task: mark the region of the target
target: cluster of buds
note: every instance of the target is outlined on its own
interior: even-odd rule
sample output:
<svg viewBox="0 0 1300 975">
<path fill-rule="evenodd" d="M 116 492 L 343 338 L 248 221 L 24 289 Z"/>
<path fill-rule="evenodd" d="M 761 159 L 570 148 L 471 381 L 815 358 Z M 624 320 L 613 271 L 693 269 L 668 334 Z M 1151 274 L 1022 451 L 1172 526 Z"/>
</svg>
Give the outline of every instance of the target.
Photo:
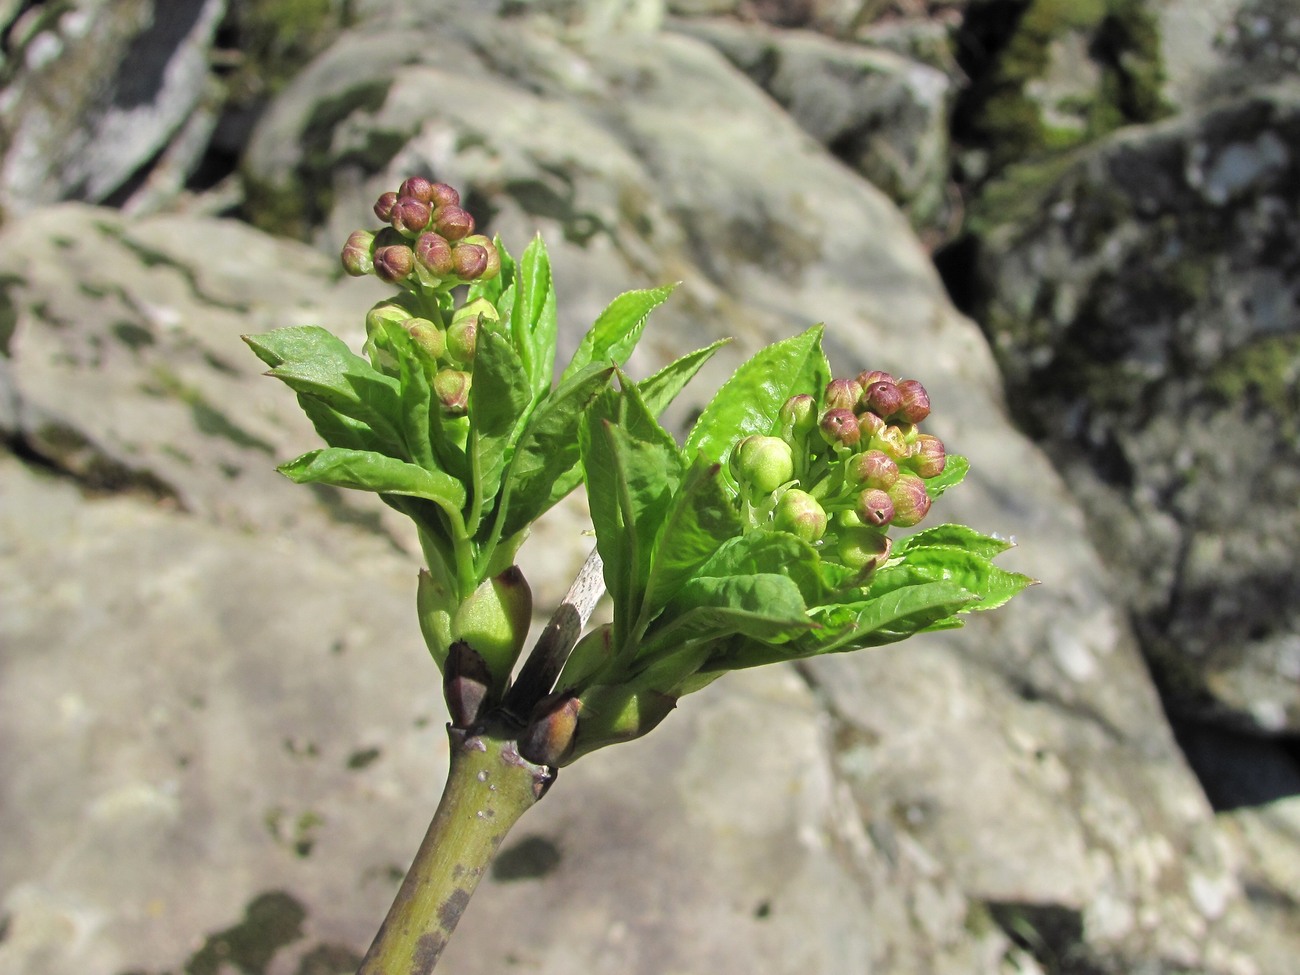
<svg viewBox="0 0 1300 975">
<path fill-rule="evenodd" d="M 890 551 L 889 526 L 910 527 L 922 522 L 931 504 L 925 481 L 943 472 L 946 459 L 944 444 L 937 437 L 921 432 L 918 425 L 930 414 L 929 396 L 920 382 L 911 379 L 899 380 L 882 371 L 869 371 L 853 379 L 836 379 L 827 384 L 820 401 L 807 393 L 791 397 L 781 407 L 779 436 L 749 435 L 737 443 L 730 457 L 730 470 L 740 488 L 742 504 L 751 527 L 771 527 L 794 534 L 851 568 L 869 571 L 887 559 Z"/>
<path fill-rule="evenodd" d="M 382 334 L 384 323 L 394 323 L 403 328 L 419 351 L 432 390 L 448 416 L 462 416 L 467 410 L 479 330 L 495 325 L 499 320 L 498 310 L 487 298 L 478 298 L 456 309 L 445 328 L 428 318 L 414 316 L 407 303 L 401 300 L 379 303 L 368 313 L 366 323 L 367 333 L 373 343 Z"/>
<path fill-rule="evenodd" d="M 500 257 L 491 239 L 475 232 L 475 220 L 461 205 L 456 189 L 418 176 L 405 179 L 398 191 L 381 194 L 374 207 L 375 215 L 389 226 L 375 232 L 360 230 L 351 233 L 340 255 L 344 269 L 353 276 L 373 274 L 390 283 L 425 292 L 445 291 L 462 284 L 494 278 L 500 271 Z"/>
</svg>

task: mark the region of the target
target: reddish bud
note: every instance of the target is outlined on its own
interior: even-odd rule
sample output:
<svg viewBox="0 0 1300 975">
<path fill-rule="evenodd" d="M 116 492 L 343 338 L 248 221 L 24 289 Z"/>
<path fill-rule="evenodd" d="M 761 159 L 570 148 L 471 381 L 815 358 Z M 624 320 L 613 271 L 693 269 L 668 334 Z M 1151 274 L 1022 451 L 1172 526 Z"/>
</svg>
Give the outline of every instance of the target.
<svg viewBox="0 0 1300 975">
<path fill-rule="evenodd" d="M 398 194 L 393 192 L 386 192 L 379 197 L 373 208 L 374 212 L 379 219 L 386 223 L 390 221 L 391 215 L 394 207 L 398 199 Z"/>
<path fill-rule="evenodd" d="M 353 232 L 348 238 L 341 253 L 342 266 L 350 276 L 363 276 L 372 272 L 374 268 L 372 253 L 375 239 L 374 235 L 365 231 L 358 230 Z"/>
<path fill-rule="evenodd" d="M 460 196 L 457 190 L 445 183 L 435 182 L 430 185 L 429 193 L 430 193 L 429 201 L 436 210 L 449 206 L 460 206 Z"/>
<path fill-rule="evenodd" d="M 779 414 L 785 436 L 801 437 L 807 434 L 816 426 L 817 416 L 815 400 L 810 394 L 799 394 L 789 398 L 782 406 Z"/>
<path fill-rule="evenodd" d="M 923 480 L 916 475 L 904 473 L 888 490 L 888 495 L 894 506 L 893 524 L 902 527 L 910 527 L 920 523 L 928 513 L 931 503 Z"/>
<path fill-rule="evenodd" d="M 900 471 L 896 461 L 883 451 L 876 449 L 869 449 L 857 457 L 848 470 L 849 475 L 856 483 L 860 483 L 869 488 L 887 489 L 898 479 Z"/>
<path fill-rule="evenodd" d="M 428 225 L 432 215 L 430 205 L 412 197 L 399 197 L 390 214 L 390 222 L 394 229 L 407 236 L 414 237 L 424 231 Z"/>
<path fill-rule="evenodd" d="M 937 437 L 923 433 L 918 435 L 909 460 L 910 465 L 917 475 L 923 478 L 935 477 L 943 471 L 946 465 L 946 451 L 943 442 Z"/>
<path fill-rule="evenodd" d="M 434 215 L 437 231 L 450 241 L 457 241 L 473 233 L 475 225 L 473 217 L 467 211 L 456 205 L 447 205 L 439 208 Z"/>
<path fill-rule="evenodd" d="M 527 727 L 518 739 L 518 751 L 522 757 L 536 764 L 552 766 L 561 764 L 571 750 L 574 743 L 581 703 L 574 694 L 562 692 L 550 695 L 542 699 L 534 708 Z"/>
<path fill-rule="evenodd" d="M 450 647 L 444 670 L 444 696 L 447 703 L 453 727 L 468 728 L 478 720 L 492 684 L 492 676 L 483 657 L 463 640 L 456 640 Z"/>
<path fill-rule="evenodd" d="M 376 274 L 382 279 L 391 283 L 399 283 L 407 278 L 414 268 L 414 254 L 410 247 L 403 245 L 389 245 L 376 249 L 373 259 Z"/>
<path fill-rule="evenodd" d="M 432 193 L 433 185 L 428 179 L 418 176 L 412 176 L 405 180 L 398 189 L 398 197 L 410 197 L 427 204 L 432 203 Z"/>
<path fill-rule="evenodd" d="M 434 360 L 440 359 L 447 351 L 447 335 L 430 320 L 419 318 L 415 318 L 404 321 L 403 326 L 410 335 L 413 341 Z"/>
<path fill-rule="evenodd" d="M 484 248 L 476 244 L 468 244 L 461 242 L 454 246 L 451 253 L 454 273 L 457 277 L 464 281 L 476 280 L 486 271 L 488 263 L 488 254 Z"/>
<path fill-rule="evenodd" d="M 867 488 L 859 495 L 855 511 L 864 524 L 870 526 L 882 527 L 888 524 L 893 520 L 895 513 L 893 502 L 885 491 L 878 488 Z"/>
<path fill-rule="evenodd" d="M 839 409 L 854 411 L 857 407 L 864 389 L 854 380 L 842 379 L 833 379 L 827 385 L 824 392 L 824 405 L 826 409 Z"/>
<path fill-rule="evenodd" d="M 895 383 L 894 377 L 887 372 L 876 370 L 862 372 L 858 375 L 857 381 L 864 391 L 877 382 L 882 382 Z"/>
<path fill-rule="evenodd" d="M 913 424 L 919 423 L 930 414 L 930 400 L 927 392 L 922 384 L 916 380 L 908 379 L 899 383 L 897 387 L 901 394 L 900 404 L 897 410 L 900 419 Z"/>
<path fill-rule="evenodd" d="M 857 446 L 860 440 L 858 419 L 850 409 L 833 409 L 825 412 L 820 419 L 819 426 L 822 438 L 831 446 L 851 449 Z"/>
<path fill-rule="evenodd" d="M 487 264 L 477 277 L 478 280 L 485 281 L 496 277 L 500 271 L 500 257 L 494 243 L 484 235 L 478 234 L 464 238 L 458 246 L 473 245 L 480 247 L 484 250 L 487 256 Z"/>
<path fill-rule="evenodd" d="M 865 389 L 864 401 L 868 407 L 882 418 L 887 420 L 899 409 L 903 401 L 903 396 L 897 385 L 891 382 L 877 381 Z"/>
<path fill-rule="evenodd" d="M 868 410 L 860 414 L 858 418 L 859 433 L 861 442 L 867 443 L 886 426 L 885 421 L 875 413 Z"/>
<path fill-rule="evenodd" d="M 440 278 L 450 276 L 454 270 L 451 247 L 447 240 L 436 233 L 427 232 L 420 235 L 415 242 L 415 257 L 431 274 Z"/>
</svg>

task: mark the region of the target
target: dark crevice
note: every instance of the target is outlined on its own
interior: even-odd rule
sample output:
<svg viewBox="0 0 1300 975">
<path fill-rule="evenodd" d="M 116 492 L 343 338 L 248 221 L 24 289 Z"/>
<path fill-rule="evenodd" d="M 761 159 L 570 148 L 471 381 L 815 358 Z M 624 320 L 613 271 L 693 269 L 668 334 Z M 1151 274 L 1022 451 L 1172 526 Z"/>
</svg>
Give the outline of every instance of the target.
<svg viewBox="0 0 1300 975">
<path fill-rule="evenodd" d="M 1187 761 L 1216 812 L 1255 807 L 1300 794 L 1300 734 L 1268 737 L 1200 722 L 1174 717 L 1171 721 L 1173 731 Z"/>
<path fill-rule="evenodd" d="M 34 470 L 73 482 L 89 497 L 132 495 L 182 511 L 187 510 L 175 488 L 151 472 L 132 469 L 98 452 L 88 440 L 69 428 L 60 427 L 47 432 L 61 438 L 58 451 L 48 449 L 23 433 L 9 433 L 0 443 L 17 459 Z"/>
</svg>

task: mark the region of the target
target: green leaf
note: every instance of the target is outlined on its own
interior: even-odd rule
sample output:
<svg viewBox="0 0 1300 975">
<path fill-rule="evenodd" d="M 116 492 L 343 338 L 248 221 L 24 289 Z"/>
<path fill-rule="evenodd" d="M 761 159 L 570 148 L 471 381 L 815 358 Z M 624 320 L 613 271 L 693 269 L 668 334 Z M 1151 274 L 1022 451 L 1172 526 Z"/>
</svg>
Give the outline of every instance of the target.
<svg viewBox="0 0 1300 975">
<path fill-rule="evenodd" d="M 429 470 L 379 453 L 330 447 L 311 451 L 280 466 L 278 470 L 297 483 L 322 483 L 336 487 L 415 497 L 432 501 L 449 511 L 460 511 L 466 500 L 464 487 L 460 482 L 441 472 Z"/>
<path fill-rule="evenodd" d="M 638 383 L 638 389 L 650 412 L 658 418 L 700 369 L 723 345 L 729 343 L 731 339 L 722 339 L 712 344 L 681 357 L 649 377 Z"/>
<path fill-rule="evenodd" d="M 822 577 L 820 558 L 809 544 L 789 533 L 774 531 L 754 531 L 723 543 L 717 550 L 697 571 L 697 575 L 705 577 L 719 577 L 767 573 L 785 575 L 796 585 L 806 603 L 810 606 L 820 604 L 826 594 Z"/>
<path fill-rule="evenodd" d="M 593 364 L 559 386 L 536 406 L 519 438 L 504 474 L 497 519 L 497 537 L 510 537 L 522 530 L 580 483 L 578 431 L 583 413 L 599 392 L 606 387 L 614 373 L 614 367 Z"/>
<path fill-rule="evenodd" d="M 618 296 L 602 311 L 581 341 L 562 376 L 568 376 L 593 361 L 625 363 L 639 340 L 649 313 L 669 297 L 677 285 L 669 285 L 660 288 L 630 291 Z"/>
<path fill-rule="evenodd" d="M 966 476 L 969 470 L 969 462 L 963 455 L 949 454 L 946 459 L 944 469 L 939 475 L 925 480 L 925 485 L 928 496 L 933 500 L 941 496 L 944 492 L 960 483 Z"/>
<path fill-rule="evenodd" d="M 897 587 L 910 586 L 931 582 L 951 582 L 970 592 L 974 601 L 962 611 L 988 610 L 1002 605 L 1033 582 L 1029 577 L 997 567 L 986 557 L 971 549 L 950 545 L 933 544 L 909 546 L 897 562 L 893 560 L 873 576 L 867 594 L 872 595 Z"/>
<path fill-rule="evenodd" d="M 955 524 L 944 524 L 926 529 L 900 539 L 894 543 L 892 553 L 895 558 L 903 556 L 910 550 L 927 546 L 946 546 L 960 548 L 985 558 L 990 559 L 1014 547 L 1014 542 L 997 537 L 985 535 L 967 526 Z"/>
<path fill-rule="evenodd" d="M 425 371 L 423 350 L 418 350 L 406 329 L 395 323 L 386 323 L 383 327 L 386 341 L 395 357 L 400 388 L 399 403 L 399 425 L 406 448 L 406 455 L 413 463 L 430 470 L 441 469 L 435 457 L 432 440 L 431 409 L 436 407 Z"/>
<path fill-rule="evenodd" d="M 472 384 L 470 388 L 469 413 L 471 428 L 469 443 L 470 459 L 475 475 L 475 505 L 480 512 L 487 512 L 499 489 L 509 446 L 514 439 L 517 428 L 526 421 L 531 397 L 523 364 L 508 340 L 498 333 L 484 329 L 479 332 L 476 348 Z M 473 535 L 478 527 L 472 519 L 466 529 Z"/>
<path fill-rule="evenodd" d="M 655 538 L 647 585 L 646 599 L 642 611 L 648 618 L 659 611 L 673 596 L 685 581 L 710 559 L 725 542 L 742 534 L 743 522 L 720 482 L 720 465 L 698 458 L 687 471 Z"/>
<path fill-rule="evenodd" d="M 525 367 L 535 396 L 541 396 L 551 387 L 557 334 L 556 301 L 548 255 L 540 234 L 527 247 L 515 274 L 515 293 L 509 317 L 511 340 Z"/>
<path fill-rule="evenodd" d="M 614 605 L 614 647 L 623 648 L 645 626 L 640 614 L 644 605 L 654 541 L 682 478 L 684 465 L 677 444 L 649 412 L 630 381 L 620 390 L 606 389 L 588 409 L 579 432 L 580 451 L 587 484 L 588 503 L 604 568 L 605 581 Z"/>
<path fill-rule="evenodd" d="M 315 397 L 299 394 L 297 398 L 300 407 L 312 423 L 317 433 L 329 446 L 361 450 L 380 450 L 383 441 L 365 424 L 342 415 Z"/>
<path fill-rule="evenodd" d="M 303 361 L 319 358 L 333 359 L 345 357 L 352 354 L 344 342 L 332 333 L 319 326 L 295 326 L 276 329 L 266 333 L 240 336 L 243 340 L 262 361 L 273 368 L 287 362 Z"/>
<path fill-rule="evenodd" d="M 853 607 L 855 613 L 852 639 L 848 642 L 853 647 L 867 647 L 900 640 L 949 617 L 965 608 L 978 597 L 957 583 L 946 581 L 937 581 L 907 586 L 869 598 Z"/>
<path fill-rule="evenodd" d="M 821 347 L 822 326 L 816 325 L 798 335 L 764 348 L 740 367 L 718 392 L 703 412 L 688 437 L 685 449 L 688 457 L 694 457 L 697 453 L 715 461 L 724 461 L 733 444 L 740 438 L 752 434 L 771 434 L 778 424 L 780 406 L 790 397 L 798 393 L 819 393 L 830 379 L 830 370 Z"/>
<path fill-rule="evenodd" d="M 808 618 L 805 604 L 797 586 L 786 575 L 758 574 L 743 576 L 693 578 L 684 584 L 645 637 L 641 648 L 646 657 L 664 648 L 674 648 L 687 641 L 720 638 L 739 633 L 763 644 L 780 644 L 813 628 L 815 624 Z"/>
</svg>

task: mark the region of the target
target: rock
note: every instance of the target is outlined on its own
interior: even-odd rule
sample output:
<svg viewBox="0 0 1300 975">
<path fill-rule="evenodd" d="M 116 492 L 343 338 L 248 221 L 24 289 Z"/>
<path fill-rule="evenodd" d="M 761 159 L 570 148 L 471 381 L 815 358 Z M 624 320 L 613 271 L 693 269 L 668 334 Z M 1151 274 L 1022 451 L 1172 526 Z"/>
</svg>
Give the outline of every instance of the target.
<svg viewBox="0 0 1300 975">
<path fill-rule="evenodd" d="M 914 226 L 931 229 L 946 221 L 949 159 L 948 119 L 955 88 L 947 76 L 935 69 L 884 50 L 830 40 L 812 33 L 739 26 L 720 21 L 677 21 L 676 28 L 712 44 L 777 101 L 804 130 L 884 192 L 908 214 Z"/>
<path fill-rule="evenodd" d="M 1293 551 L 1300 545 L 1297 364 L 1300 336 L 1294 239 L 1300 219 L 1290 187 L 1300 174 L 1292 148 L 1300 137 L 1300 89 L 1291 86 L 1261 92 L 1197 116 L 1117 135 L 1059 173 L 1022 170 L 1019 185 L 1006 184 L 1003 224 L 981 237 L 975 292 L 984 297 L 976 312 L 989 326 L 1014 398 L 1033 430 L 1045 438 L 1092 517 L 1093 531 L 1113 568 L 1173 711 L 1233 723 L 1270 734 L 1300 729 L 1300 621 L 1292 597 L 1300 583 Z"/>
<path fill-rule="evenodd" d="M 113 4 L 81 0 L 71 4 L 39 4 L 18 20 L 8 38 L 15 53 L 0 110 L 5 136 L 0 145 L 0 204 L 7 213 L 21 213 L 41 204 L 68 199 L 102 201 L 123 193 L 161 156 L 166 165 L 186 173 L 200 158 L 216 120 L 219 100 L 213 89 L 208 56 L 225 0 L 173 0 L 165 5 L 138 0 Z"/>
</svg>

